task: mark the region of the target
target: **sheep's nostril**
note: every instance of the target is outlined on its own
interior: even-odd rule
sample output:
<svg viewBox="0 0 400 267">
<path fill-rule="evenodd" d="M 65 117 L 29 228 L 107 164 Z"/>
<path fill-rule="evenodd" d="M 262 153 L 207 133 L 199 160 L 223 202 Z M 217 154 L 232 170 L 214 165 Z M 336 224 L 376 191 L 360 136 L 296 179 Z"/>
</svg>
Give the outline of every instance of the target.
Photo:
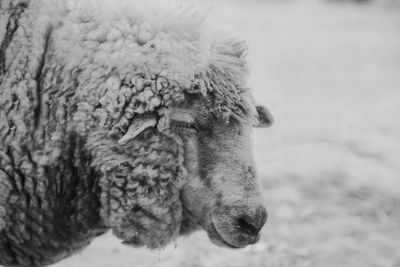
<svg viewBox="0 0 400 267">
<path fill-rule="evenodd" d="M 257 235 L 260 229 L 256 229 L 258 228 L 256 226 L 252 224 L 252 223 L 248 216 L 239 218 L 238 223 L 239 226 L 242 233 L 243 232 L 252 235 Z"/>
<path fill-rule="evenodd" d="M 253 216 L 251 216 L 247 214 L 238 218 L 237 222 L 241 232 L 246 233 L 250 235 L 257 235 L 262 228 L 266 222 L 267 218 L 267 214 L 266 209 L 262 207 L 255 212 Z"/>
</svg>

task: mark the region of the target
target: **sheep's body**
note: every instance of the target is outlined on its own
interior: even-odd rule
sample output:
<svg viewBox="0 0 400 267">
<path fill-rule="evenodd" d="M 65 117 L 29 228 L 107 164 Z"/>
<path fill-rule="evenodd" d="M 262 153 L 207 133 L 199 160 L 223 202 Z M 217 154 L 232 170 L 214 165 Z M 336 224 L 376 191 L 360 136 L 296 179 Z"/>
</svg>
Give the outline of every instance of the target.
<svg viewBox="0 0 400 267">
<path fill-rule="evenodd" d="M 8 266 L 42 266 L 67 256 L 88 244 L 92 238 L 111 228 L 118 237 L 131 243 L 153 247 L 163 246 L 179 233 L 182 216 L 179 192 L 185 178 L 181 140 L 168 129 L 168 107 L 184 99 L 186 93 L 212 93 L 214 97 L 209 104 L 210 109 L 221 117 L 240 116 L 254 112 L 251 101 L 241 97 L 237 88 L 241 88 L 246 66 L 240 56 L 243 50 L 240 44 L 217 38 L 218 33 L 208 34 L 201 18 L 177 6 L 157 8 L 151 12 L 145 11 L 158 5 L 131 3 L 136 1 L 115 1 L 112 6 L 102 6 L 108 2 L 40 0 L 3 0 L 0 4 L 0 255 L 0 264 Z M 144 113 L 156 113 L 160 120 L 156 128 L 147 130 L 133 141 L 122 145 L 117 142 L 126 132 L 133 119 Z M 179 21 L 170 13 L 179 14 Z"/>
<path fill-rule="evenodd" d="M 82 137 L 64 132 L 54 130 L 70 118 L 47 111 L 49 115 L 45 120 L 40 106 L 44 97 L 51 95 L 57 89 L 49 87 L 52 81 L 43 79 L 46 74 L 45 60 L 49 60 L 51 55 L 45 52 L 47 37 L 40 32 L 42 28 L 28 28 L 31 19 L 28 15 L 28 1 L 14 2 L 7 7 L 8 3 L 2 1 L 1 27 L 6 27 L 5 32 L 0 38 L 1 42 L 0 71 L 0 233 L 0 265 L 11 266 L 41 266 L 58 260 L 87 245 L 93 237 L 105 231 L 105 227 L 101 223 L 98 210 L 100 205 L 99 197 L 100 191 L 98 184 L 99 177 L 90 166 L 89 156 L 82 151 L 85 142 Z M 50 141 L 48 133 L 60 133 L 58 140 L 54 142 Z M 59 78 L 60 71 L 53 73 L 47 72 L 48 79 Z M 55 152 L 60 155 L 51 155 Z M 38 29 L 36 34 L 33 30 Z"/>
</svg>

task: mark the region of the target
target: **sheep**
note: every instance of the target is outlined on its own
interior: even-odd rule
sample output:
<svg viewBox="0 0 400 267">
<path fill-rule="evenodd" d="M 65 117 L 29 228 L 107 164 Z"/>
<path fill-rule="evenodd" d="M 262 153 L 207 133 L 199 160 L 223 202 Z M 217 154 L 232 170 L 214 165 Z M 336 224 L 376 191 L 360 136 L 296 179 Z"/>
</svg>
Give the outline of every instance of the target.
<svg viewBox="0 0 400 267">
<path fill-rule="evenodd" d="M 1 0 L 0 8 L 0 264 L 6 266 L 44 266 L 58 261 L 84 248 L 97 236 L 110 230 L 126 245 L 153 248 L 163 247 L 176 238 L 201 228 L 206 231 L 211 241 L 220 246 L 239 248 L 257 242 L 267 217 L 257 180 L 257 173 L 251 150 L 250 134 L 253 126 L 265 127 L 272 123 L 272 117 L 265 107 L 256 105 L 246 84 L 247 70 L 245 43 L 214 27 L 208 18 L 192 8 L 168 1 L 107 0 Z"/>
</svg>

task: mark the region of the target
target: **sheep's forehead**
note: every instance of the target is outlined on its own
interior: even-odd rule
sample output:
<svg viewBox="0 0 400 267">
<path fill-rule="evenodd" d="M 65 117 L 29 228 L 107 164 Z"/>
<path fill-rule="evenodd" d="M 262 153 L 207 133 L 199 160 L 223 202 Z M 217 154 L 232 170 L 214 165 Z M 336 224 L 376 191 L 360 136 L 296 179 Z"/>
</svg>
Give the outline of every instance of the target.
<svg viewBox="0 0 400 267">
<path fill-rule="evenodd" d="M 197 121 L 201 121 L 204 123 L 209 123 L 217 121 L 220 123 L 227 124 L 233 121 L 235 125 L 246 127 L 244 126 L 251 125 L 256 117 L 254 113 L 254 104 L 244 97 L 240 97 L 237 99 L 215 99 L 215 96 L 202 96 L 189 94 L 184 102 L 184 107 L 190 117 L 196 118 Z"/>
<path fill-rule="evenodd" d="M 146 74 L 139 73 L 134 75 L 120 79 L 118 74 L 113 75 L 103 82 L 95 92 L 99 97 L 102 108 L 114 117 L 118 117 L 125 115 L 130 118 L 145 112 L 157 112 L 161 115 L 163 109 L 176 106 L 186 107 L 191 115 L 196 116 L 206 116 L 211 113 L 214 117 L 228 121 L 233 118 L 239 121 L 254 122 L 256 116 L 255 105 L 249 90 L 246 88 L 241 88 L 231 81 L 224 80 L 224 77 L 212 76 L 213 80 L 203 75 L 198 75 L 191 80 L 183 84 L 170 79 L 164 76 L 146 73 Z"/>
</svg>

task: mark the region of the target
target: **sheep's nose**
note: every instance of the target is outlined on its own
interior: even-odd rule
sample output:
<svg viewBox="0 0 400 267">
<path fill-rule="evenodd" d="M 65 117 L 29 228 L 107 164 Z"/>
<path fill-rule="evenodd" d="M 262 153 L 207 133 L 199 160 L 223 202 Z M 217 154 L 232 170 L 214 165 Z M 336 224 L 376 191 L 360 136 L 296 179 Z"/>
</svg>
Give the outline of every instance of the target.
<svg viewBox="0 0 400 267">
<path fill-rule="evenodd" d="M 260 238 L 260 231 L 266 222 L 267 220 L 267 214 L 266 210 L 262 205 L 258 204 L 259 205 L 221 206 L 213 210 L 211 216 L 211 227 L 209 231 L 210 239 L 214 241 L 218 245 L 239 248 L 258 242 Z"/>
<path fill-rule="evenodd" d="M 237 217 L 237 224 L 239 227 L 240 231 L 246 234 L 254 236 L 258 235 L 258 234 L 267 221 L 267 212 L 265 208 L 266 207 L 260 206 L 255 209 L 251 209 L 251 208 L 244 210 L 244 211 L 241 215 Z"/>
</svg>

